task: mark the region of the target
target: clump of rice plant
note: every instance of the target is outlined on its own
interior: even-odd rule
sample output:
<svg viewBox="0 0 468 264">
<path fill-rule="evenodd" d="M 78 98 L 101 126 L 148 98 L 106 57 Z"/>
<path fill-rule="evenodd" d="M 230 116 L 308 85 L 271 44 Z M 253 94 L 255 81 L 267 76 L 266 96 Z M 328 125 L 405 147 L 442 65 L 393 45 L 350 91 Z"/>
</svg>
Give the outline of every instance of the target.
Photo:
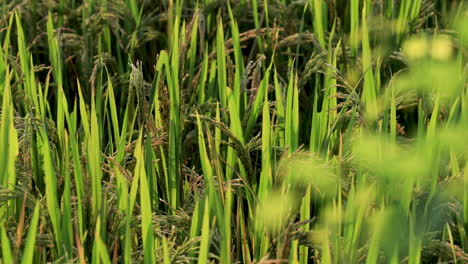
<svg viewBox="0 0 468 264">
<path fill-rule="evenodd" d="M 185 0 L 83 0 L 31 1 L 15 0 L 0 2 L 0 263 L 286 263 L 300 264 L 311 263 L 468 263 L 468 93 L 467 89 L 468 11 L 465 1 L 411 0 L 292 1 L 288 0 Z"/>
</svg>

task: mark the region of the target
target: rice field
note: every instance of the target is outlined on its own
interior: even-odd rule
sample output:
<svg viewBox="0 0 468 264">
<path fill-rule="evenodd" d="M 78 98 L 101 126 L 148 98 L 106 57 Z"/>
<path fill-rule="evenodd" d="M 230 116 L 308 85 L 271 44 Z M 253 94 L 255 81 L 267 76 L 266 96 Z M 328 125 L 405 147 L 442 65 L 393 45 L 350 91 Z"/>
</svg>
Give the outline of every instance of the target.
<svg viewBox="0 0 468 264">
<path fill-rule="evenodd" d="M 198 263 L 247 264 L 436 263 L 468 263 L 468 7 L 465 0 L 80 0 L 2 0 L 0 10 L 0 263 Z"/>
</svg>

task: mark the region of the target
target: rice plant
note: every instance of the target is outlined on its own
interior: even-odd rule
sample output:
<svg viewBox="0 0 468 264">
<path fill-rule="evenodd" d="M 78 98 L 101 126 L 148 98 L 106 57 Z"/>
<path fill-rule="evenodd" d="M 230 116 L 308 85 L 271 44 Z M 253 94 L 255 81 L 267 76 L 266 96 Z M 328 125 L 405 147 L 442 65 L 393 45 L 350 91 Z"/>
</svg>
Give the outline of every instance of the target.
<svg viewBox="0 0 468 264">
<path fill-rule="evenodd" d="M 237 0 L 69 0 L 45 1 L 8 0 L 0 2 L 0 263 L 290 263 L 294 264 L 317 263 L 468 263 L 468 9 L 465 1 L 423 0 L 330 0 Z"/>
</svg>

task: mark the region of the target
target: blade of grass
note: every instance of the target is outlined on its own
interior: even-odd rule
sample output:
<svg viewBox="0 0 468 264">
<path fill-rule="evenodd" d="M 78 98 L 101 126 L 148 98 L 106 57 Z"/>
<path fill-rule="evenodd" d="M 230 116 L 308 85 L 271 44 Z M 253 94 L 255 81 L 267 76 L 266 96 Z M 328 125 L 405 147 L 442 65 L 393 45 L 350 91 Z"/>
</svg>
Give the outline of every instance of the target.
<svg viewBox="0 0 468 264">
<path fill-rule="evenodd" d="M 33 263 L 34 252 L 35 244 L 37 233 L 37 227 L 39 220 L 39 212 L 40 206 L 39 202 L 36 202 L 36 203 L 32 219 L 29 226 L 29 229 L 26 241 L 26 244 L 22 255 L 22 259 L 21 263 L 23 264 L 29 263 Z"/>
</svg>

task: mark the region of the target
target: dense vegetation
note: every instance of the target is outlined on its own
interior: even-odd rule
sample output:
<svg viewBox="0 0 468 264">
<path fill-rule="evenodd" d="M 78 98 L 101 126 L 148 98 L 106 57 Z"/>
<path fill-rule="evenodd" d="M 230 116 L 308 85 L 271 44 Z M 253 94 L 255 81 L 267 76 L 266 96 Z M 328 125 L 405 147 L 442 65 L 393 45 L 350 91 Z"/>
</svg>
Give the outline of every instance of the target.
<svg viewBox="0 0 468 264">
<path fill-rule="evenodd" d="M 468 263 L 468 24 L 468 12 L 464 1 L 428 0 L 164 0 L 4 0 L 0 2 L 0 263 L 268 263 Z"/>
</svg>

